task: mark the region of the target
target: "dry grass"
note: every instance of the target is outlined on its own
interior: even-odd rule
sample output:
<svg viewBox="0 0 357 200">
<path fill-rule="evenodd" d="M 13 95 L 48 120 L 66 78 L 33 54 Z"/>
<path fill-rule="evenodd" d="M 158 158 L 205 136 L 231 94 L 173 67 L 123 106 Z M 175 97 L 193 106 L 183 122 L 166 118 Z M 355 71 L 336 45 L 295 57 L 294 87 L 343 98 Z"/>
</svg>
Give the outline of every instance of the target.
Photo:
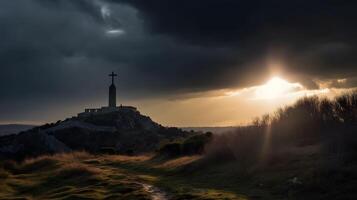
<svg viewBox="0 0 357 200">
<path fill-rule="evenodd" d="M 136 183 L 138 178 L 130 174 L 123 174 L 123 170 L 107 166 L 102 165 L 104 157 L 100 157 L 83 152 L 76 152 L 65 154 L 59 154 L 51 156 L 43 156 L 36 158 L 26 160 L 21 163 L 11 162 L 7 162 L 8 167 L 12 170 L 6 170 L 0 167 L 0 199 L 150 199 L 148 195 L 143 190 L 140 184 Z M 124 158 L 118 158 L 118 160 L 124 160 Z M 133 161 L 138 159 L 129 159 Z"/>
<path fill-rule="evenodd" d="M 77 177 L 82 177 L 87 176 L 85 177 L 90 177 L 101 174 L 102 171 L 98 168 L 80 163 L 66 163 L 59 169 L 55 175 L 56 176 L 64 179 Z"/>
<path fill-rule="evenodd" d="M 185 156 L 177 158 L 171 160 L 165 161 L 154 166 L 156 168 L 174 169 L 177 168 L 182 167 L 198 160 L 202 158 L 202 156 L 198 155 L 194 156 Z"/>
<path fill-rule="evenodd" d="M 49 156 L 43 156 L 36 158 L 27 160 L 22 163 L 12 163 L 14 169 L 21 170 L 27 169 L 26 173 L 15 173 L 9 172 L 9 177 L 0 181 L 0 199 L 20 198 L 25 199 L 126 199 L 151 199 L 150 192 L 143 189 L 144 184 L 155 185 L 162 189 L 171 193 L 177 199 L 245 199 L 244 197 L 240 198 L 230 191 L 226 191 L 206 185 L 202 185 L 204 177 L 200 180 L 191 181 L 191 174 L 181 176 L 177 170 L 181 167 L 200 159 L 200 156 L 188 156 L 171 160 L 154 160 L 152 155 L 137 156 L 133 157 L 127 156 L 99 156 L 91 155 L 81 152 L 80 153 L 60 154 Z M 170 169 L 171 174 L 167 174 Z M 177 176 L 173 174 L 177 172 Z"/>
<path fill-rule="evenodd" d="M 74 152 L 72 153 L 67 153 L 52 155 L 45 155 L 34 158 L 31 158 L 27 159 L 20 163 L 15 162 L 10 160 L 3 163 L 3 168 L 15 174 L 19 174 L 34 173 L 44 171 L 48 171 L 59 167 L 65 163 L 72 163 L 91 158 L 93 158 L 93 155 L 91 155 L 85 152 Z"/>
<path fill-rule="evenodd" d="M 104 157 L 105 160 L 113 162 L 142 162 L 147 161 L 153 158 L 154 155 L 148 154 L 149 155 L 134 156 L 116 155 L 108 155 Z"/>
<path fill-rule="evenodd" d="M 28 159 L 26 160 L 22 163 L 18 165 L 18 168 L 19 172 L 24 173 L 31 173 L 54 168 L 59 164 L 59 161 L 53 157 L 49 156 L 40 156 L 42 157 L 32 159 Z"/>
<path fill-rule="evenodd" d="M 63 153 L 55 155 L 54 157 L 59 160 L 64 161 L 75 161 L 89 159 L 94 157 L 94 156 L 84 151 L 76 151 L 78 152 Z"/>
</svg>

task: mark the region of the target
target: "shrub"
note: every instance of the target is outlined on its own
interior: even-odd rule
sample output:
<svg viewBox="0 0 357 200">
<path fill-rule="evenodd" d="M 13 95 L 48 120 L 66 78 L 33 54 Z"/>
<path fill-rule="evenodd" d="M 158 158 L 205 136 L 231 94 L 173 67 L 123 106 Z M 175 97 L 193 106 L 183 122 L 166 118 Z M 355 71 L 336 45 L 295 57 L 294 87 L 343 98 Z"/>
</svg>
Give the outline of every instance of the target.
<svg viewBox="0 0 357 200">
<path fill-rule="evenodd" d="M 178 141 L 170 143 L 169 143 L 165 145 L 159 149 L 159 154 L 171 157 L 174 157 L 182 155 L 187 155 L 202 154 L 204 151 L 206 145 L 210 142 L 212 137 L 212 133 L 208 132 L 206 133 L 192 136 L 182 141 Z"/>
<path fill-rule="evenodd" d="M 209 143 L 212 137 L 212 133 L 210 132 L 205 133 L 207 134 L 202 134 L 193 136 L 183 141 L 181 149 L 183 155 L 187 155 L 200 154 L 204 153 L 204 150 L 207 143 Z"/>
<path fill-rule="evenodd" d="M 163 156 L 174 157 L 181 155 L 181 144 L 176 142 L 177 143 L 170 143 L 165 145 L 159 149 L 159 154 Z"/>
</svg>

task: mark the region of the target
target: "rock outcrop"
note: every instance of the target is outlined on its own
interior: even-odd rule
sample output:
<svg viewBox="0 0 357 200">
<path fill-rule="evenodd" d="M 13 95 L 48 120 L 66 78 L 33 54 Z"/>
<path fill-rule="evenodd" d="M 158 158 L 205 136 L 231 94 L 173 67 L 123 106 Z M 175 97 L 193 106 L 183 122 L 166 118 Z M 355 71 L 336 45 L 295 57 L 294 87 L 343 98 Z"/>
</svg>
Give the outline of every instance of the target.
<svg viewBox="0 0 357 200">
<path fill-rule="evenodd" d="M 181 129 L 164 127 L 153 121 L 148 117 L 141 114 L 135 110 L 124 109 L 119 111 L 103 114 L 84 117 L 77 117 L 51 124 L 47 124 L 15 135 L 0 137 L 0 157 L 8 157 L 20 159 L 31 156 L 36 156 L 44 154 L 49 154 L 79 150 L 83 150 L 96 153 L 109 150 L 114 153 L 133 154 L 156 150 L 162 141 L 169 141 L 192 134 Z"/>
</svg>

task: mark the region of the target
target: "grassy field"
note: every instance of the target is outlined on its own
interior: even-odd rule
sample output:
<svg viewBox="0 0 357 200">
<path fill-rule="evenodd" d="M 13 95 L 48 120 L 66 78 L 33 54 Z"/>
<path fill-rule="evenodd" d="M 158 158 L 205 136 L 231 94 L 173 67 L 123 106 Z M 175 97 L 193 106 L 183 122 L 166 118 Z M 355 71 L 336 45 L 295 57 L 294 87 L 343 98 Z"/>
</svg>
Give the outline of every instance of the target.
<svg viewBox="0 0 357 200">
<path fill-rule="evenodd" d="M 52 156 L 44 156 L 34 159 L 29 159 L 20 164 L 7 161 L 3 163 L 0 172 L 0 199 L 130 199 L 154 199 L 158 200 L 171 199 L 183 200 L 188 199 L 283 199 L 290 194 L 283 196 L 279 193 L 273 194 L 277 189 L 268 186 L 271 185 L 285 185 L 286 181 L 294 172 L 281 168 L 277 171 L 272 171 L 268 173 L 261 173 L 258 168 L 250 171 L 243 170 L 238 162 L 228 162 L 206 163 L 205 157 L 199 156 L 188 156 L 171 159 L 156 158 L 151 155 L 141 156 L 93 155 L 81 152 L 67 154 L 60 154 Z"/>
<path fill-rule="evenodd" d="M 95 157 L 84 153 L 74 153 L 52 156 L 44 156 L 36 159 L 28 160 L 20 164 L 9 162 L 4 162 L 1 178 L 0 195 L 0 199 L 151 199 L 149 193 L 144 190 L 142 186 L 138 181 L 139 179 L 135 176 L 127 174 L 123 170 L 115 168 L 107 167 L 101 164 L 101 159 Z"/>
<path fill-rule="evenodd" d="M 44 156 L 34 159 L 30 159 L 19 164 L 14 162 L 6 161 L 2 164 L 0 171 L 0 199 L 130 199 L 229 199 L 247 199 L 246 195 L 237 195 L 236 193 L 217 188 L 211 187 L 203 180 L 210 177 L 204 177 L 200 180 L 192 180 L 186 173 L 174 175 L 179 168 L 189 163 L 197 161 L 200 157 L 196 156 L 180 158 L 168 161 L 164 161 L 157 159 L 153 159 L 152 156 L 138 156 L 134 157 L 120 156 L 96 156 L 81 152 L 78 153 L 62 154 L 51 156 Z"/>
<path fill-rule="evenodd" d="M 1 162 L 0 175 L 0 199 L 114 199 L 143 200 L 147 199 L 162 200 L 168 199 L 181 200 L 198 199 L 202 200 L 217 199 L 328 199 L 352 199 L 356 196 L 353 188 L 356 184 L 356 166 L 352 165 L 338 171 L 328 170 L 323 170 L 318 166 L 321 164 L 318 145 L 308 148 L 296 149 L 282 160 L 268 161 L 247 169 L 239 162 L 228 162 L 224 159 L 212 162 L 212 158 L 205 156 L 186 156 L 169 159 L 159 158 L 152 155 L 136 156 L 104 155 L 92 155 L 82 152 L 44 156 L 18 163 L 7 161 Z"/>
</svg>

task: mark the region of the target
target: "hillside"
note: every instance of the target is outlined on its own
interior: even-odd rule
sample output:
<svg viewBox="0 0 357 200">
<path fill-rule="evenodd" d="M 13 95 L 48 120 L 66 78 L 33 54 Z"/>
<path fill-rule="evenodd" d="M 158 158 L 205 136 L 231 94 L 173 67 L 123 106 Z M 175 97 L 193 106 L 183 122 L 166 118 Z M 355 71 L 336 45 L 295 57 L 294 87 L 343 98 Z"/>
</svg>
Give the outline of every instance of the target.
<svg viewBox="0 0 357 200">
<path fill-rule="evenodd" d="M 135 154 L 154 151 L 158 148 L 161 143 L 167 142 L 193 134 L 176 128 L 170 128 L 164 127 L 153 121 L 148 117 L 135 110 L 122 109 L 115 112 L 85 117 L 76 117 L 62 121 L 33 128 L 33 129 L 19 133 L 20 134 L 0 137 L 0 157 L 20 159 L 31 156 L 36 156 L 44 154 L 49 154 L 82 150 L 94 153 L 104 152 L 109 153 Z"/>
</svg>

